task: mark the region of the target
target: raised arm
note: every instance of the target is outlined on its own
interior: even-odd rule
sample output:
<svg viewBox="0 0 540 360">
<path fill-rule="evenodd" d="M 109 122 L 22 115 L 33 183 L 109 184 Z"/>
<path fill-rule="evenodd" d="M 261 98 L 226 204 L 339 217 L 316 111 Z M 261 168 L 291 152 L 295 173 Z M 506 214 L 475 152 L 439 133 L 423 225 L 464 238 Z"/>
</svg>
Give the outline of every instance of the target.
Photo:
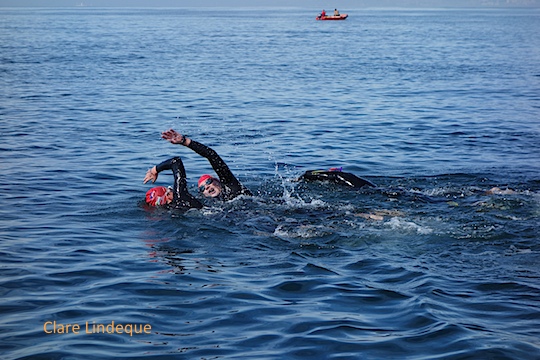
<svg viewBox="0 0 540 360">
<path fill-rule="evenodd" d="M 211 148 L 196 141 L 190 139 L 172 129 L 170 129 L 162 133 L 162 138 L 174 144 L 178 144 L 186 146 L 208 160 L 214 170 L 218 176 L 221 184 L 225 187 L 223 197 L 228 200 L 240 195 L 253 195 L 250 191 L 241 184 L 221 157 Z"/>
<path fill-rule="evenodd" d="M 214 150 L 207 146 L 191 139 L 179 133 L 173 129 L 170 129 L 162 133 L 162 138 L 174 144 L 184 145 L 207 159 L 222 182 L 229 183 L 239 183 L 238 181 L 222 158 Z"/>
<path fill-rule="evenodd" d="M 188 192 L 187 185 L 186 175 L 182 160 L 178 157 L 174 157 L 159 164 L 148 170 L 143 183 L 150 181 L 155 182 L 159 173 L 165 170 L 172 170 L 174 176 L 173 197 L 173 207 L 178 208 L 197 208 L 199 209 L 203 207 L 202 203 L 201 203 Z"/>
</svg>

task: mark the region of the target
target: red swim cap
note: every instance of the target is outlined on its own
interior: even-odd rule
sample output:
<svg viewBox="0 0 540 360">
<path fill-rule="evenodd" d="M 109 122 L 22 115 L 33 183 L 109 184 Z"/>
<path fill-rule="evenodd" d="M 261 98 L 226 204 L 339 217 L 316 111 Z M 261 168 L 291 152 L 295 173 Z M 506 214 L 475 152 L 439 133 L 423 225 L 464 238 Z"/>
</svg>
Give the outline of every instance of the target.
<svg viewBox="0 0 540 360">
<path fill-rule="evenodd" d="M 213 177 L 211 175 L 205 174 L 201 176 L 198 181 L 198 187 L 200 187 L 205 181 L 209 179 L 213 179 Z"/>
<path fill-rule="evenodd" d="M 146 192 L 146 203 L 150 205 L 151 206 L 157 206 L 166 205 L 167 203 L 166 192 L 167 194 L 167 188 L 163 186 L 160 186 L 152 188 Z"/>
</svg>

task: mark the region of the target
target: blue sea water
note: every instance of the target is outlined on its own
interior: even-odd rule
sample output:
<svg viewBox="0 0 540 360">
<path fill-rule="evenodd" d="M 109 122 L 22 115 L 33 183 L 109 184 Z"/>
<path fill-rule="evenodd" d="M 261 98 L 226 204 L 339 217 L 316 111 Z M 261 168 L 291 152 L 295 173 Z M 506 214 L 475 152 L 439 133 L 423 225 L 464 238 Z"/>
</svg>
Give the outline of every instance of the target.
<svg viewBox="0 0 540 360">
<path fill-rule="evenodd" d="M 0 227 L 0 354 L 6 359 L 540 359 L 540 36 L 540 11 L 527 9 L 407 10 L 352 10 L 344 22 L 315 22 L 318 9 L 178 9 L 67 8 L 5 9 L 0 9 L 0 148 L 2 201 Z M 211 170 L 207 162 L 188 149 L 160 140 L 160 132 L 172 127 L 215 149 L 255 196 L 184 213 L 147 209 L 140 204 L 149 185 L 141 184 L 147 169 L 171 156 L 182 156 L 194 194 L 198 176 Z M 357 191 L 325 183 L 306 184 L 294 181 L 304 170 L 340 167 L 378 184 L 376 188 Z M 130 324 L 139 333 L 125 334 L 111 326 Z M 157 184 L 170 185 L 173 176 L 161 174 Z M 67 324 L 81 326 L 76 334 Z M 501 193 L 485 192 L 499 186 Z"/>
</svg>

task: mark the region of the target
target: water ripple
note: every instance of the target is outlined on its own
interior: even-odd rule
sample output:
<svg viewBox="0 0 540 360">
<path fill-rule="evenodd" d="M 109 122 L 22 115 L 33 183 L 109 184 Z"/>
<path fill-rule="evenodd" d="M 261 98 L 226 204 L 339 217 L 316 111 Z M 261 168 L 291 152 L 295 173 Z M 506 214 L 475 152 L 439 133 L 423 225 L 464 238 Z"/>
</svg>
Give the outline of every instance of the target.
<svg viewBox="0 0 540 360">
<path fill-rule="evenodd" d="M 537 13 L 526 10 L 352 10 L 347 22 L 314 22 L 312 10 L 282 10 L 46 8 L 32 9 L 0 9 L 0 71 L 3 80 L 0 131 L 1 191 L 0 252 L 0 349 L 4 359 L 184 359 L 207 358 L 285 359 L 420 359 L 537 359 L 540 352 L 538 325 L 540 310 L 538 219 L 540 215 L 538 69 Z M 212 171 L 204 158 L 160 139 L 160 131 L 173 127 L 214 148 L 256 196 L 184 213 L 140 206 L 148 185 L 141 184 L 144 173 L 151 166 L 173 155 L 181 156 L 186 166 L 189 188 L 195 195 L 198 175 Z M 305 170 L 339 167 L 375 182 L 376 188 L 353 190 L 328 183 L 307 184 L 295 181 Z M 92 330 L 113 324 L 152 327 L 148 334 L 131 334 Z M 55 321 L 58 327 L 80 325 L 82 332 L 47 333 Z M 169 186 L 173 177 L 163 173 L 156 184 Z"/>
</svg>

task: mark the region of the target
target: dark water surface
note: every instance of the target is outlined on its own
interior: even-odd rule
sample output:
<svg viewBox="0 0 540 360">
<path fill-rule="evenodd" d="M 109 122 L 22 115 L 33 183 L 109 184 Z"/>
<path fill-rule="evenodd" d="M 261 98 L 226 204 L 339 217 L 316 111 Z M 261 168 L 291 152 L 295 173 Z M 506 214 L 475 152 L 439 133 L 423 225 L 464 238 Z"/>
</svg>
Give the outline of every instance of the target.
<svg viewBox="0 0 540 360">
<path fill-rule="evenodd" d="M 130 9 L 5 9 L 0 10 L 0 151 L 2 200 L 0 230 L 0 351 L 3 359 L 223 359 L 540 359 L 540 115 L 540 14 L 539 10 L 353 11 L 345 22 L 315 22 L 316 10 Z M 149 186 L 141 184 L 147 168 L 173 155 L 183 156 L 192 192 L 199 174 L 211 171 L 206 161 L 187 149 L 160 141 L 160 131 L 172 127 L 214 148 L 256 196 L 185 213 L 146 210 L 139 204 Z M 378 188 L 354 191 L 329 184 L 305 184 L 292 181 L 305 170 L 336 166 L 370 179 Z M 169 185 L 173 177 L 163 174 L 157 183 Z M 513 190 L 486 195 L 491 187 Z M 66 329 L 67 323 L 80 326 L 79 334 Z M 123 324 L 124 332 L 110 330 L 113 324 Z"/>
</svg>

